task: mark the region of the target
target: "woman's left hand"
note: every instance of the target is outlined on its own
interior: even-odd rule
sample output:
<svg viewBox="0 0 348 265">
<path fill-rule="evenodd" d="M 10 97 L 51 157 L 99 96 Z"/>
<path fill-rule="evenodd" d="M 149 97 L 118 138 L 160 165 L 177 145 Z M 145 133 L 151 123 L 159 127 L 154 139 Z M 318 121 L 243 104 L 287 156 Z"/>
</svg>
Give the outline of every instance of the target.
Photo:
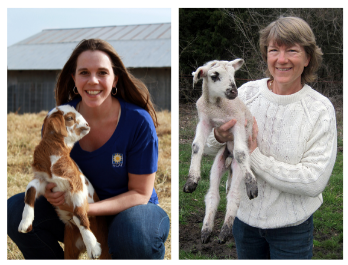
<svg viewBox="0 0 348 265">
<path fill-rule="evenodd" d="M 253 123 L 252 132 L 252 136 L 249 136 L 249 141 L 248 139 L 249 145 L 249 149 L 250 155 L 257 147 L 257 139 L 258 131 L 258 127 L 255 117 L 253 117 L 254 122 Z"/>
</svg>

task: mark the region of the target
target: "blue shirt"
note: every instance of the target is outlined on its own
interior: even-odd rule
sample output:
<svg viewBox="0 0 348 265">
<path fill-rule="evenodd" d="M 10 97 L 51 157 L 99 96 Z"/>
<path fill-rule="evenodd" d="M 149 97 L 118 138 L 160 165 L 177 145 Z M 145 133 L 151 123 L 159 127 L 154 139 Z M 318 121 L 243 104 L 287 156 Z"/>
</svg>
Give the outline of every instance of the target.
<svg viewBox="0 0 348 265">
<path fill-rule="evenodd" d="M 83 173 L 92 184 L 97 193 L 100 200 L 106 199 L 123 193 L 128 191 L 128 173 L 137 174 L 150 174 L 157 171 L 158 151 L 158 140 L 155 128 L 150 114 L 145 110 L 133 104 L 126 102 L 122 99 L 118 98 L 121 106 L 121 115 L 117 126 L 111 138 L 100 148 L 92 152 L 85 151 L 81 149 L 79 142 L 75 143 L 70 155 L 80 168 Z M 154 188 L 149 202 L 158 204 L 158 198 Z M 67 103 L 76 108 L 77 103 L 82 99 L 79 97 Z"/>
</svg>

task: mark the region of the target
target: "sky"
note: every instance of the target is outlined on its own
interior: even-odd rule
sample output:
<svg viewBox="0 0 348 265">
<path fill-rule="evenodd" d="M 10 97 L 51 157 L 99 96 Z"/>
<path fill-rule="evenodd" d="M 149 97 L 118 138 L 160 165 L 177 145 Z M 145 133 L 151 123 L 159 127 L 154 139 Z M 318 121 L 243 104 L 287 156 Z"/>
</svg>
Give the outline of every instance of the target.
<svg viewBox="0 0 348 265">
<path fill-rule="evenodd" d="M 69 28 L 94 27 L 102 26 L 125 25 L 161 23 L 171 23 L 171 8 L 7 8 L 7 47 L 12 45 L 46 29 Z"/>
</svg>

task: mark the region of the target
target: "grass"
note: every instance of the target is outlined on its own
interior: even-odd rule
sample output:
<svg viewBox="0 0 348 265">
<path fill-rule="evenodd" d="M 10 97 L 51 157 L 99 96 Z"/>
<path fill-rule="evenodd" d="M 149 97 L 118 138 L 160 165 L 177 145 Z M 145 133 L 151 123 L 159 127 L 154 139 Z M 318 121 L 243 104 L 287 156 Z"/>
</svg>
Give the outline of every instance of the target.
<svg viewBox="0 0 348 265">
<path fill-rule="evenodd" d="M 337 154 L 336 162 L 328 184 L 323 193 L 324 204 L 314 213 L 314 226 L 313 259 L 343 259 L 343 134 L 339 132 L 338 137 L 338 149 L 341 150 Z M 180 227 L 191 227 L 199 231 L 202 225 L 203 217 L 198 221 L 192 221 L 192 216 L 204 216 L 205 206 L 204 197 L 209 187 L 209 174 L 213 159 L 212 157 L 204 156 L 202 160 L 201 175 L 201 179 L 197 187 L 196 191 L 191 194 L 184 193 L 181 189 L 185 184 L 190 164 L 191 154 L 191 146 L 197 121 L 196 112 L 193 106 L 180 106 L 180 129 L 179 133 L 180 137 L 179 152 L 179 188 L 179 221 Z M 188 249 L 179 249 L 179 259 L 217 259 L 214 253 L 209 254 L 204 254 L 197 250 L 198 246 L 194 245 Z M 225 213 L 226 201 L 225 190 L 226 174 L 222 179 L 220 186 L 220 194 L 221 200 L 218 208 L 218 212 Z M 342 132 L 342 121 L 338 119 L 338 131 Z M 214 226 L 215 230 L 219 229 L 223 222 L 223 218 L 219 223 Z M 231 249 L 235 247 L 233 240 L 227 243 Z M 200 233 L 196 236 L 200 237 Z"/>
<path fill-rule="evenodd" d="M 26 114 L 20 115 L 12 113 L 7 115 L 7 198 L 21 192 L 25 191 L 27 185 L 32 178 L 31 169 L 32 156 L 35 146 L 39 143 L 41 136 L 40 132 L 44 118 L 48 112 L 41 112 L 37 114 Z M 156 175 L 155 188 L 159 198 L 160 206 L 166 211 L 171 221 L 171 113 L 167 111 L 157 112 L 159 124 L 158 128 L 156 129 L 159 141 L 159 153 L 158 170 Z M 12 240 L 7 235 L 7 260 L 25 259 L 22 254 Z M 171 230 L 165 245 L 166 251 L 164 259 L 171 260 Z M 80 259 L 87 259 L 87 254 L 85 253 L 80 256 Z"/>
</svg>

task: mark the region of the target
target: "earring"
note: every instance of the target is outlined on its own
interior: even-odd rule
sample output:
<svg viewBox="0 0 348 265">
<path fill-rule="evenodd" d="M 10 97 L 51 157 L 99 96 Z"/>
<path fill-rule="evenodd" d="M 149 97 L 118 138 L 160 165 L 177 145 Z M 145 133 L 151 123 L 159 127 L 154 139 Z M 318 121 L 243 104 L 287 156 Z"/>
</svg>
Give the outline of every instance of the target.
<svg viewBox="0 0 348 265">
<path fill-rule="evenodd" d="M 75 85 L 73 89 L 74 94 L 79 94 Z"/>
<path fill-rule="evenodd" d="M 115 92 L 113 93 L 114 88 L 113 88 L 111 93 L 114 97 L 117 93 L 117 87 L 115 85 Z"/>
</svg>

